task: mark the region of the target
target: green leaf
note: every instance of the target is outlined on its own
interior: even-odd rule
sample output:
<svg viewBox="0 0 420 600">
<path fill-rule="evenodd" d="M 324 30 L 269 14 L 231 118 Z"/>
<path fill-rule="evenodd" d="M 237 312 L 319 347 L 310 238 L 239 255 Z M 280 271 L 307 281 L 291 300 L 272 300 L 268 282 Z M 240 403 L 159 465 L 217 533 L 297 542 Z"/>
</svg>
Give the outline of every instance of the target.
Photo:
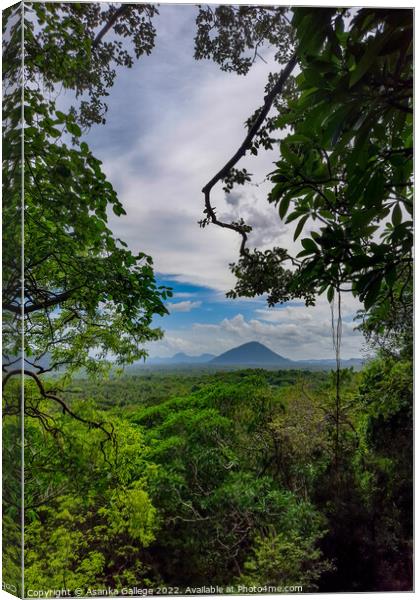
<svg viewBox="0 0 420 600">
<path fill-rule="evenodd" d="M 352 226 L 358 229 L 363 228 L 371 223 L 375 216 L 377 216 L 377 208 L 371 208 L 367 210 L 362 210 L 354 211 L 351 216 L 351 222 Z"/>
<path fill-rule="evenodd" d="M 334 297 L 334 293 L 335 291 L 333 286 L 329 286 L 327 293 L 327 299 L 330 304 L 333 301 Z"/>
<path fill-rule="evenodd" d="M 396 203 L 393 210 L 392 215 L 392 222 L 394 226 L 397 226 L 401 224 L 402 218 L 402 212 L 399 203 Z"/>
<path fill-rule="evenodd" d="M 303 143 L 312 144 L 312 139 L 307 136 L 300 134 L 296 133 L 287 137 L 287 141 L 290 143 Z"/>
<path fill-rule="evenodd" d="M 396 266 L 392 266 L 386 270 L 385 273 L 385 281 L 389 288 L 393 287 L 397 279 L 397 271 L 395 267 Z"/>
<path fill-rule="evenodd" d="M 363 298 L 365 310 L 369 310 L 375 303 L 378 297 L 381 288 L 382 280 L 382 276 L 378 274 L 371 280 L 367 288 L 367 291 Z"/>
<path fill-rule="evenodd" d="M 352 88 L 367 72 L 379 55 L 381 49 L 386 43 L 392 34 L 392 30 L 390 30 L 384 34 L 377 34 L 377 37 L 370 42 L 364 54 L 359 62 L 357 63 L 355 68 L 352 72 L 350 77 L 349 88 Z"/>
<path fill-rule="evenodd" d="M 61 133 L 62 132 L 57 129 L 52 127 L 50 127 L 47 129 L 47 133 L 53 137 L 56 138 L 60 137 Z"/>
<path fill-rule="evenodd" d="M 113 211 L 116 216 L 126 215 L 126 212 L 120 203 L 113 205 Z"/>
<path fill-rule="evenodd" d="M 76 123 L 68 121 L 66 125 L 68 132 L 77 137 L 80 137 L 82 133 L 81 129 L 80 128 Z"/>
<path fill-rule="evenodd" d="M 285 219 L 284 218 L 288 210 L 290 202 L 290 198 L 287 194 L 286 196 L 284 196 L 280 203 L 279 208 L 279 215 L 281 219 Z"/>
<path fill-rule="evenodd" d="M 56 115 L 59 121 L 60 122 L 64 123 L 66 121 L 68 117 L 64 113 L 60 111 L 56 111 Z"/>
<path fill-rule="evenodd" d="M 301 163 L 301 159 L 300 158 L 289 146 L 288 142 L 288 138 L 287 138 L 281 142 L 281 153 L 283 158 L 294 167 L 299 167 Z"/>
<path fill-rule="evenodd" d="M 287 224 L 295 220 L 301 216 L 303 211 L 301 210 L 296 210 L 291 213 L 288 216 L 286 220 L 286 224 Z"/>
<path fill-rule="evenodd" d="M 315 241 L 310 238 L 306 238 L 301 241 L 303 247 L 308 251 L 315 252 L 315 253 L 319 252 L 319 248 Z"/>
<path fill-rule="evenodd" d="M 308 214 L 301 218 L 296 228 L 294 233 L 293 240 L 296 241 L 299 236 L 300 235 L 305 224 L 310 215 Z"/>
</svg>

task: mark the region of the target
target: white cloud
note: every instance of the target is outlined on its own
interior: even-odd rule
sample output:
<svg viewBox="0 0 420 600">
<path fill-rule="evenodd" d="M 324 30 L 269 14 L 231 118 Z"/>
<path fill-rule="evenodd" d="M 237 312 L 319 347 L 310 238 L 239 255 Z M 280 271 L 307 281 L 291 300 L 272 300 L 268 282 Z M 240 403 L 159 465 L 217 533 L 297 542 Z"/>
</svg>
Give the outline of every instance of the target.
<svg viewBox="0 0 420 600">
<path fill-rule="evenodd" d="M 167 303 L 167 308 L 169 309 L 170 313 L 181 312 L 189 312 L 194 309 L 200 307 L 202 303 L 201 301 L 190 301 L 186 300 L 188 301 L 183 301 L 176 303 Z"/>
<path fill-rule="evenodd" d="M 173 335 L 167 335 L 161 342 L 157 342 L 153 347 L 153 352 L 151 352 L 151 356 L 158 356 L 165 357 L 172 356 L 178 352 L 182 352 L 191 356 L 198 355 L 201 353 L 197 352 L 195 346 L 194 348 L 194 343 L 179 336 Z"/>
<path fill-rule="evenodd" d="M 233 221 L 237 221 L 242 217 L 247 224 L 252 226 L 253 229 L 249 236 L 249 243 L 250 247 L 264 248 L 274 243 L 278 244 L 287 235 L 289 228 L 280 221 L 277 208 L 267 203 L 266 198 L 266 193 L 259 196 L 255 193 L 248 190 L 241 193 L 239 192 L 234 193 L 232 202 L 231 194 L 227 194 L 225 200 L 228 205 L 228 210 L 221 215 L 221 219 L 226 222 Z"/>
<path fill-rule="evenodd" d="M 193 61 L 194 9 L 186 6 L 163 7 L 158 29 L 158 43 L 151 56 L 141 60 L 130 70 L 120 71 L 108 100 L 109 108 L 106 127 L 93 129 L 91 139 L 96 154 L 103 159 L 105 171 L 116 188 L 127 213 L 123 218 L 110 217 L 111 226 L 117 236 L 125 240 L 133 251 L 145 251 L 153 257 L 156 271 L 174 276 L 178 281 L 194 283 L 225 291 L 233 287 L 234 279 L 227 266 L 237 259 L 240 240 L 236 233 L 213 226 L 201 230 L 197 223 L 203 216 L 203 186 L 226 162 L 241 144 L 245 134 L 244 122 L 263 101 L 265 82 L 273 65 L 257 62 L 246 78 L 223 72 L 211 61 Z M 243 216 L 255 227 L 250 243 L 258 246 L 276 241 L 288 248 L 292 237 L 281 223 L 275 208 L 267 203 L 266 196 L 270 186 L 266 183 L 256 187 L 240 188 L 241 199 L 237 208 L 237 216 Z M 272 168 L 277 152 L 262 152 L 261 156 L 243 159 L 240 164 L 254 174 L 254 182 L 261 182 Z M 218 209 L 218 213 L 237 218 L 219 184 L 212 193 L 212 202 Z"/>
<path fill-rule="evenodd" d="M 266 345 L 274 351 L 285 357 L 296 360 L 332 358 L 334 354 L 332 343 L 331 316 L 330 307 L 325 298 L 320 298 L 316 307 L 307 307 L 295 304 L 273 309 L 255 309 L 256 318 L 246 318 L 240 313 L 231 318 L 225 318 L 216 323 L 194 323 L 191 328 L 180 331 L 168 330 L 163 341 L 158 342 L 150 346 L 151 355 L 171 355 L 172 350 L 193 352 L 197 354 L 207 352 L 218 354 L 243 343 L 256 340 Z M 343 329 L 341 354 L 344 359 L 362 356 L 364 337 L 355 329 L 356 323 L 352 322 L 352 317 L 357 308 L 357 301 L 345 294 L 343 300 Z M 182 339 L 182 343 L 176 347 L 176 339 Z"/>
<path fill-rule="evenodd" d="M 191 298 L 196 296 L 196 293 L 188 292 L 177 292 L 173 294 L 173 298 L 176 299 Z"/>
<path fill-rule="evenodd" d="M 109 108 L 106 126 L 92 129 L 88 140 L 97 156 L 104 161 L 104 169 L 117 191 L 127 213 L 125 217 L 110 216 L 110 225 L 117 236 L 126 241 L 134 252 L 143 251 L 153 256 L 156 272 L 170 275 L 173 280 L 212 288 L 220 296 L 235 285 L 228 264 L 237 261 L 240 238 L 233 232 L 213 226 L 200 229 L 197 223 L 203 216 L 202 186 L 225 164 L 242 142 L 245 134 L 244 122 L 263 101 L 265 83 L 273 64 L 258 62 L 246 77 L 222 72 L 210 61 L 193 61 L 194 7 L 178 5 L 160 7 L 157 46 L 149 57 L 143 58 L 130 69 L 120 71 L 107 101 Z M 314 309 L 295 305 L 273 309 L 261 308 L 255 312 L 255 318 L 246 318 L 240 314 L 215 324 L 198 323 L 189 328 L 167 330 L 164 340 L 150 345 L 152 355 L 170 355 L 178 351 L 194 354 L 209 352 L 217 354 L 246 341 L 258 340 L 288 358 L 330 358 L 332 354 L 330 305 L 322 298 Z M 241 216 L 254 228 L 250 238 L 250 245 L 264 248 L 273 245 L 284 247 L 291 253 L 299 250 L 300 243 L 293 243 L 294 225 L 286 226 L 280 221 L 276 207 L 269 205 L 266 198 L 271 185 L 265 179 L 278 155 L 278 149 L 257 156 L 244 158 L 237 166 L 252 172 L 254 185 L 236 188 L 228 197 L 218 184 L 212 194 L 212 205 L 217 207 L 217 215 L 237 221 Z M 359 356 L 362 342 L 360 334 L 355 334 L 351 320 L 358 305 L 350 298 L 343 299 L 343 357 Z M 188 312 L 201 306 L 191 295 L 178 294 L 168 306 L 171 312 Z"/>
<path fill-rule="evenodd" d="M 255 311 L 258 318 L 269 322 L 284 323 L 296 322 L 305 323 L 305 327 L 310 328 L 320 328 L 321 325 L 327 329 L 331 327 L 331 306 L 324 295 L 317 299 L 315 306 L 306 306 L 300 302 L 292 302 L 285 306 L 274 308 L 259 308 Z M 343 321 L 343 329 L 348 332 L 352 331 L 355 325 L 352 321 L 357 311 L 362 308 L 361 303 L 349 293 L 343 293 L 341 300 L 341 313 Z M 335 316 L 337 316 L 337 307 L 335 302 Z"/>
</svg>

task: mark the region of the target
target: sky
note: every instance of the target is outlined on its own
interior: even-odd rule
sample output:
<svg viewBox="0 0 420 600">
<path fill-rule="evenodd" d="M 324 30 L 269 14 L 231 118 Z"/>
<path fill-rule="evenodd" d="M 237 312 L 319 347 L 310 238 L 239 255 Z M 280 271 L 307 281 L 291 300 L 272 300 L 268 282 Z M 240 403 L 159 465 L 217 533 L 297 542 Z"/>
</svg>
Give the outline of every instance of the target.
<svg viewBox="0 0 420 600">
<path fill-rule="evenodd" d="M 239 235 L 212 225 L 202 230 L 197 223 L 203 216 L 202 187 L 225 163 L 240 145 L 245 135 L 244 121 L 262 104 L 268 73 L 280 67 L 272 64 L 273 51 L 267 50 L 246 76 L 223 72 L 212 61 L 195 61 L 193 57 L 196 7 L 187 5 L 161 5 L 156 23 L 157 33 L 156 46 L 149 57 L 143 57 L 130 69 L 120 69 L 108 99 L 107 125 L 93 127 L 88 134 L 88 141 L 96 156 L 102 160 L 104 170 L 116 190 L 127 213 L 124 217 L 110 217 L 110 228 L 136 252 L 146 252 L 153 257 L 155 271 L 159 284 L 172 286 L 175 295 L 167 304 L 170 315 L 155 318 L 154 324 L 164 331 L 164 339 L 148 344 L 150 356 L 171 356 L 180 351 L 194 356 L 204 353 L 218 354 L 243 343 L 256 340 L 289 359 L 320 359 L 333 357 L 330 307 L 325 297 L 320 298 L 315 307 L 306 307 L 298 301 L 268 309 L 265 298 L 229 300 L 224 294 L 234 286 L 235 280 L 228 267 L 238 259 Z M 237 220 L 241 215 L 253 228 L 249 246 L 264 249 L 274 245 L 298 251 L 299 244 L 293 243 L 293 227 L 281 223 L 276 208 L 266 202 L 270 186 L 265 177 L 272 169 L 278 150 L 243 159 L 236 167 L 246 167 L 253 175 L 253 185 L 236 188 L 229 196 L 224 193 L 221 185 L 213 191 L 212 202 L 225 220 Z M 344 294 L 342 310 L 343 320 L 342 357 L 349 358 L 363 356 L 363 338 L 354 328 L 353 318 L 360 305 L 350 294 Z"/>
</svg>

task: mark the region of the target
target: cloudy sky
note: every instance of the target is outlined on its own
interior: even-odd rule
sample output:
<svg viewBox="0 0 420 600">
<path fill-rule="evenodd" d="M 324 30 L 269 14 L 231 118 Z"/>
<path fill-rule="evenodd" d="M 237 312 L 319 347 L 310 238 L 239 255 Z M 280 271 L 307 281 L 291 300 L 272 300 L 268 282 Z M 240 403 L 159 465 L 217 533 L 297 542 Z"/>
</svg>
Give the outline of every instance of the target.
<svg viewBox="0 0 420 600">
<path fill-rule="evenodd" d="M 141 58 L 131 70 L 120 70 L 108 100 L 109 109 L 106 126 L 92 127 L 88 140 L 95 153 L 104 163 L 104 169 L 118 193 L 127 213 L 125 217 L 111 218 L 111 226 L 116 235 L 127 242 L 133 251 L 142 251 L 152 255 L 159 282 L 173 287 L 175 297 L 167 304 L 171 315 L 156 319 L 155 324 L 165 331 L 164 339 L 149 346 L 151 356 L 169 356 L 181 351 L 193 355 L 209 352 L 217 354 L 247 341 L 258 340 L 283 356 L 293 359 L 328 358 L 333 357 L 330 308 L 325 298 L 320 299 L 316 307 L 308 308 L 297 302 L 269 310 L 263 297 L 253 300 L 227 300 L 224 294 L 235 285 L 228 265 L 238 257 L 239 239 L 235 233 L 213 226 L 201 230 L 196 222 L 202 218 L 203 205 L 202 186 L 225 164 L 244 138 L 244 122 L 262 102 L 267 75 L 273 67 L 269 49 L 246 77 L 222 72 L 210 61 L 194 61 L 193 54 L 196 8 L 188 5 L 162 5 L 156 22 L 158 35 L 155 48 L 150 57 Z M 253 175 L 253 185 L 241 188 L 226 197 L 221 188 L 213 192 L 213 202 L 218 208 L 218 214 L 235 220 L 242 215 L 254 228 L 250 245 L 261 248 L 277 245 L 293 250 L 292 229 L 281 222 L 275 209 L 266 202 L 269 187 L 264 180 L 273 167 L 276 154 L 267 152 L 258 157 L 244 159 L 238 166 L 247 168 Z M 358 305 L 350 295 L 343 300 L 344 323 L 342 353 L 344 358 L 361 356 L 363 338 L 354 329 L 353 318 Z"/>
</svg>

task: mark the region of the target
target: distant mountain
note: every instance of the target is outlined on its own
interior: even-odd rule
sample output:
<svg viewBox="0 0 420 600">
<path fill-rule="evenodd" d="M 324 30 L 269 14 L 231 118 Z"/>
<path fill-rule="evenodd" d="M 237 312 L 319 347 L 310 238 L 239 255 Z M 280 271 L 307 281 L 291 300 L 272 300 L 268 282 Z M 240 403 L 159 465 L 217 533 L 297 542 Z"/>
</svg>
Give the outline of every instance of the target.
<svg viewBox="0 0 420 600">
<path fill-rule="evenodd" d="M 159 357 L 149 358 L 146 360 L 146 364 L 155 365 L 165 365 L 188 364 L 196 364 L 207 363 L 214 358 L 214 354 L 205 353 L 198 356 L 190 356 L 184 353 L 178 353 L 171 357 Z"/>
<path fill-rule="evenodd" d="M 177 353 L 171 358 L 171 362 L 176 363 L 204 363 L 208 362 L 213 359 L 215 355 L 209 353 L 205 353 L 198 356 L 191 356 L 184 353 Z"/>
<path fill-rule="evenodd" d="M 148 358 L 145 363 L 137 363 L 134 367 L 145 368 L 149 367 L 153 368 L 176 369 L 194 367 L 213 370 L 246 367 L 256 367 L 280 369 L 325 370 L 335 369 L 335 359 L 320 359 L 292 360 L 277 354 L 261 343 L 253 341 L 231 349 L 218 356 L 207 353 L 196 356 L 191 356 L 181 352 L 171 357 L 156 357 Z M 341 361 L 342 367 L 353 367 L 358 371 L 366 361 L 362 359 L 354 358 Z"/>
<path fill-rule="evenodd" d="M 242 345 L 232 349 L 212 359 L 210 364 L 219 365 L 251 365 L 256 366 L 261 365 L 274 365 L 283 366 L 288 365 L 292 368 L 294 362 L 274 352 L 262 344 L 254 341 Z"/>
</svg>

